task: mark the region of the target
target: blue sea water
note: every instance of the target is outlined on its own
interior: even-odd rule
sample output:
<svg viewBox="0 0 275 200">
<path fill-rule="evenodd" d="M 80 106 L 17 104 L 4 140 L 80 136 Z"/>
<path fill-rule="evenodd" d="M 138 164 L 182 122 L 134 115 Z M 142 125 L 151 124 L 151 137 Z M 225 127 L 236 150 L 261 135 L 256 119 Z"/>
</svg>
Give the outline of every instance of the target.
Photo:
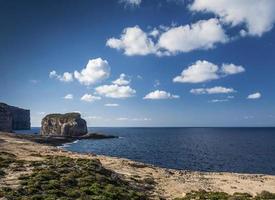
<svg viewBox="0 0 275 200">
<path fill-rule="evenodd" d="M 84 140 L 65 146 L 66 149 L 77 152 L 90 152 L 103 155 L 113 156 L 126 158 L 167 168 L 206 171 L 222 171 L 246 173 L 256 173 L 271 174 L 275 175 L 275 128 L 89 128 L 89 132 L 100 132 L 106 134 L 119 136 L 119 139 L 89 140 Z M 32 132 L 39 132 L 38 128 L 33 128 Z"/>
</svg>

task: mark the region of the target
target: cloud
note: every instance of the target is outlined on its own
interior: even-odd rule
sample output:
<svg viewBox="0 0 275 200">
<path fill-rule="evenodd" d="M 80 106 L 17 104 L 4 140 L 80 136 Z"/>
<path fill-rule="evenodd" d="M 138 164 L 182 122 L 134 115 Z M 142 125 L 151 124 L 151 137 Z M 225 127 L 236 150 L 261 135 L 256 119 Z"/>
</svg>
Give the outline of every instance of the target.
<svg viewBox="0 0 275 200">
<path fill-rule="evenodd" d="M 254 119 L 255 117 L 251 115 L 247 116 L 244 116 L 244 119 L 249 120 L 250 119 Z"/>
<path fill-rule="evenodd" d="M 262 97 L 260 96 L 262 96 L 260 92 L 258 92 L 248 95 L 247 99 L 258 99 Z"/>
<path fill-rule="evenodd" d="M 144 78 L 140 75 L 137 75 L 137 79 L 142 80 Z"/>
<path fill-rule="evenodd" d="M 149 38 L 147 33 L 146 33 L 138 27 L 140 26 L 136 26 L 132 27 L 129 27 L 124 29 L 122 35 L 121 33 L 120 39 L 112 38 L 108 39 L 106 45 L 112 48 L 119 50 L 123 50 L 125 55 L 131 56 L 134 55 L 146 55 L 150 54 L 155 53 L 156 50 L 153 41 Z"/>
<path fill-rule="evenodd" d="M 137 7 L 141 4 L 142 0 L 121 0 L 118 2 L 123 3 L 124 3 L 126 7 L 128 6 L 133 7 Z"/>
<path fill-rule="evenodd" d="M 32 79 L 28 81 L 33 84 L 36 84 L 40 81 L 38 80 Z"/>
<path fill-rule="evenodd" d="M 132 118 L 122 117 L 118 117 L 120 118 L 116 118 L 116 120 L 121 121 L 150 121 L 153 119 L 145 117 L 143 118 Z"/>
<path fill-rule="evenodd" d="M 68 94 L 66 95 L 62 98 L 69 100 L 73 99 L 74 98 L 73 94 Z"/>
<path fill-rule="evenodd" d="M 50 78 L 54 78 L 63 82 L 71 82 L 73 81 L 73 77 L 72 73 L 66 72 L 63 73 L 63 75 L 56 74 L 58 73 L 54 70 L 50 72 L 49 75 Z"/>
<path fill-rule="evenodd" d="M 198 83 L 207 81 L 214 80 L 219 78 L 219 75 L 217 74 L 219 69 L 218 66 L 210 62 L 203 60 L 204 61 L 199 60 L 197 62 L 192 65 L 187 68 L 188 69 L 183 70 L 180 76 L 176 76 L 173 80 L 174 82 L 191 83 Z"/>
<path fill-rule="evenodd" d="M 164 49 L 173 54 L 180 52 L 189 52 L 198 49 L 210 49 L 214 47 L 218 43 L 224 43 L 228 41 L 227 35 L 224 32 L 222 27 L 217 19 L 212 18 L 208 20 L 202 20 L 190 25 L 179 26 L 170 28 L 170 29 L 162 34 L 161 35 L 158 42 L 158 46 Z"/>
<path fill-rule="evenodd" d="M 149 99 L 153 100 L 162 99 L 172 99 L 179 98 L 179 96 L 177 95 L 173 95 L 168 92 L 164 91 L 156 90 L 154 91 L 149 93 L 142 99 Z"/>
<path fill-rule="evenodd" d="M 100 116 L 88 116 L 84 118 L 87 118 L 85 119 L 92 120 L 99 120 L 103 118 Z"/>
<path fill-rule="evenodd" d="M 243 36 L 247 35 L 256 36 L 262 36 L 262 34 L 271 30 L 275 21 L 275 11 L 274 13 L 275 5 L 275 1 L 273 0 L 217 0 L 194 0 L 192 4 L 190 5 L 189 9 L 192 11 L 196 11 L 212 13 L 220 17 L 221 21 L 225 24 L 230 24 L 228 25 L 234 26 L 245 25 L 245 30 L 242 29 L 240 33 Z"/>
<path fill-rule="evenodd" d="M 89 102 L 93 102 L 97 100 L 101 100 L 101 97 L 90 95 L 92 94 L 84 94 L 81 98 L 82 101 Z"/>
<path fill-rule="evenodd" d="M 193 94 L 198 94 L 196 95 L 203 94 L 227 94 L 237 92 L 232 88 L 227 88 L 219 86 L 215 86 L 217 87 L 207 88 L 202 88 L 192 89 L 189 91 Z"/>
<path fill-rule="evenodd" d="M 147 33 L 138 26 L 130 27 L 125 28 L 121 34 L 120 38 L 115 38 L 113 37 L 107 40 L 106 45 L 112 48 L 123 51 L 125 55 L 131 56 L 136 55 L 143 55 L 154 54 L 158 56 L 170 55 L 175 54 L 181 52 L 189 52 L 198 49 L 207 49 L 214 48 L 217 43 L 224 43 L 228 41 L 228 38 L 218 20 L 214 18 L 207 20 L 201 20 L 197 22 L 190 25 L 177 26 L 155 28 L 151 32 Z"/>
<path fill-rule="evenodd" d="M 226 75 L 230 75 L 240 73 L 245 72 L 245 71 L 244 67 L 235 65 L 233 64 L 223 64 L 221 69 L 222 73 L 224 73 Z"/>
<path fill-rule="evenodd" d="M 37 112 L 38 115 L 45 115 L 47 113 L 45 112 L 41 111 L 43 112 Z"/>
<path fill-rule="evenodd" d="M 160 35 L 160 31 L 156 28 L 155 28 L 148 34 L 151 36 L 155 38 L 159 36 Z"/>
<path fill-rule="evenodd" d="M 82 72 L 74 71 L 74 77 L 82 84 L 88 86 L 92 84 L 94 84 L 103 80 L 109 77 L 110 73 L 110 68 L 108 62 L 99 57 L 99 58 L 94 59 L 90 60 L 89 61 L 85 68 L 80 71 Z"/>
<path fill-rule="evenodd" d="M 230 100 L 226 99 L 214 99 L 209 102 L 214 103 L 228 102 Z"/>
<path fill-rule="evenodd" d="M 151 121 L 153 119 L 149 118 L 145 118 L 147 117 L 143 118 L 136 118 L 130 119 L 133 121 Z"/>
<path fill-rule="evenodd" d="M 128 85 L 130 82 L 131 81 L 126 79 L 125 80 L 126 76 L 123 72 L 121 75 L 120 73 L 120 77 L 111 83 L 118 85 Z"/>
<path fill-rule="evenodd" d="M 154 85 L 152 86 L 156 87 L 160 86 L 160 81 L 159 80 L 155 80 L 154 83 Z"/>
<path fill-rule="evenodd" d="M 96 93 L 103 96 L 111 98 L 126 98 L 131 97 L 137 92 L 129 86 L 121 86 L 114 84 L 110 85 L 105 85 L 99 86 L 95 88 Z"/>
<path fill-rule="evenodd" d="M 110 107 L 118 107 L 119 105 L 120 104 L 112 103 L 108 103 L 103 106 Z"/>
<path fill-rule="evenodd" d="M 182 71 L 181 75 L 177 76 L 173 79 L 173 82 L 190 83 L 200 83 L 217 79 L 223 77 L 243 72 L 246 70 L 241 66 L 237 66 L 233 64 L 222 64 L 221 70 L 217 65 L 205 60 L 198 60 L 193 64 L 189 66 L 185 69 Z"/>
<path fill-rule="evenodd" d="M 125 121 L 130 120 L 128 118 L 124 117 L 120 117 L 115 120 L 121 121 Z"/>
</svg>

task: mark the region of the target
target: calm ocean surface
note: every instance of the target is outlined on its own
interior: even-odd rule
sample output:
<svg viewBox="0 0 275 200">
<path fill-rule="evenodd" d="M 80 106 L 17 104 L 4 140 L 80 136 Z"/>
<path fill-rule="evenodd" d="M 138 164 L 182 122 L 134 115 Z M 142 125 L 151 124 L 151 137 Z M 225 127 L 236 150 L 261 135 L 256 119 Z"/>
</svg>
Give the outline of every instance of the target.
<svg viewBox="0 0 275 200">
<path fill-rule="evenodd" d="M 275 128 L 89 128 L 89 132 L 100 132 L 107 134 L 120 136 L 120 139 L 90 140 L 82 140 L 76 143 L 65 145 L 66 149 L 77 152 L 92 152 L 98 154 L 121 157 L 152 164 L 159 166 L 168 168 L 205 171 L 223 171 L 247 173 L 258 173 L 271 174 L 275 175 Z M 38 132 L 39 128 L 33 128 L 32 132 Z"/>
</svg>

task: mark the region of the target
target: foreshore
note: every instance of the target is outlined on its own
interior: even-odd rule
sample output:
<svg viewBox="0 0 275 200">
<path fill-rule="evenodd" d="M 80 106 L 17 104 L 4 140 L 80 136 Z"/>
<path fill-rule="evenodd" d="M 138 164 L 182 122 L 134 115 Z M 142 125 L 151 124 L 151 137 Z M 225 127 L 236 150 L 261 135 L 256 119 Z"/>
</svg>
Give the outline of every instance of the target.
<svg viewBox="0 0 275 200">
<path fill-rule="evenodd" d="M 180 170 L 167 169 L 133 161 L 126 159 L 92 154 L 83 154 L 71 152 L 57 147 L 39 143 L 30 140 L 29 138 L 19 137 L 16 134 L 0 132 L 0 152 L 4 152 L 14 154 L 17 160 L 28 161 L 39 161 L 43 160 L 48 156 L 64 156 L 69 158 L 98 159 L 101 163 L 103 167 L 116 173 L 124 180 L 129 182 L 142 183 L 147 187 L 150 199 L 168 199 L 183 198 L 188 192 L 203 190 L 213 192 L 224 192 L 229 194 L 240 193 L 247 193 L 254 196 L 264 191 L 275 193 L 275 176 L 271 175 L 255 174 L 245 174 L 221 172 L 203 172 Z M 23 171 L 12 171 L 7 168 L 6 171 L 6 175 L 2 177 L 0 175 L 0 186 L 7 186 L 12 188 L 16 188 L 20 182 L 19 178 L 22 174 L 31 173 L 31 168 Z"/>
</svg>

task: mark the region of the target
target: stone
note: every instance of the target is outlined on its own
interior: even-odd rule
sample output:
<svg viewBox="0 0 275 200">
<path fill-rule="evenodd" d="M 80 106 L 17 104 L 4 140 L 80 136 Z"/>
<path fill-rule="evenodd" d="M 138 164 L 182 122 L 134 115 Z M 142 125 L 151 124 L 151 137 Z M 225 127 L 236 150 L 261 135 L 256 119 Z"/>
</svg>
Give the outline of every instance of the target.
<svg viewBox="0 0 275 200">
<path fill-rule="evenodd" d="M 30 121 L 30 110 L 28 110 L 20 108 L 13 106 L 8 105 L 4 103 L 0 103 L 0 131 L 5 131 L 10 132 L 13 130 L 29 130 L 31 126 Z"/>
<path fill-rule="evenodd" d="M 64 114 L 50 114 L 46 116 L 42 119 L 41 125 L 41 129 L 40 134 L 43 136 L 51 136 L 70 137 L 77 137 L 85 135 L 87 133 L 87 129 L 86 120 L 82 119 L 80 114 L 78 113 L 68 113 Z"/>
</svg>

